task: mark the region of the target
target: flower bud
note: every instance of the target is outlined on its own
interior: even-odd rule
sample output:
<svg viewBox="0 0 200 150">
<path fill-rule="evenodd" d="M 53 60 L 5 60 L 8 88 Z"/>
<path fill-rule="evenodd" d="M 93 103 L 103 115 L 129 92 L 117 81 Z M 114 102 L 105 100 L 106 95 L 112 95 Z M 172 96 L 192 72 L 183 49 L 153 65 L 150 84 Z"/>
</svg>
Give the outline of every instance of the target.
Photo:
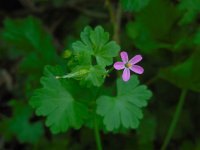
<svg viewBox="0 0 200 150">
<path fill-rule="evenodd" d="M 63 58 L 69 58 L 73 55 L 72 54 L 71 50 L 67 49 L 63 52 L 63 55 L 62 53 Z"/>
<path fill-rule="evenodd" d="M 70 73 L 63 76 L 58 76 L 54 77 L 57 79 L 64 78 L 81 78 L 88 74 L 89 72 L 89 70 L 87 69 L 81 69 Z"/>
</svg>

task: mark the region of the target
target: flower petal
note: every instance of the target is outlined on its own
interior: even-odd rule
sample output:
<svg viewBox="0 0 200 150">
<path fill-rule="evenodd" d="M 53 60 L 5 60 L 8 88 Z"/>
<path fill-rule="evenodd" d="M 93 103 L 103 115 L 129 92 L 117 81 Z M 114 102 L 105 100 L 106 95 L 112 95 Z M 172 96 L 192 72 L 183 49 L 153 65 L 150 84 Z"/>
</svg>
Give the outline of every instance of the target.
<svg viewBox="0 0 200 150">
<path fill-rule="evenodd" d="M 117 70 L 120 70 L 125 68 L 124 63 L 122 62 L 117 62 L 114 64 L 114 68 Z"/>
<path fill-rule="evenodd" d="M 141 61 L 142 60 L 142 56 L 140 55 L 136 55 L 128 62 L 134 65 L 135 64 Z"/>
<path fill-rule="evenodd" d="M 125 82 L 129 80 L 130 78 L 130 70 L 127 68 L 125 68 L 122 75 L 122 78 Z"/>
<path fill-rule="evenodd" d="M 120 53 L 122 61 L 125 63 L 129 62 L 128 61 L 128 56 L 127 52 L 124 51 Z"/>
<path fill-rule="evenodd" d="M 141 66 L 135 65 L 133 65 L 133 66 L 129 68 L 129 69 L 138 74 L 142 74 L 144 71 L 144 70 Z"/>
</svg>

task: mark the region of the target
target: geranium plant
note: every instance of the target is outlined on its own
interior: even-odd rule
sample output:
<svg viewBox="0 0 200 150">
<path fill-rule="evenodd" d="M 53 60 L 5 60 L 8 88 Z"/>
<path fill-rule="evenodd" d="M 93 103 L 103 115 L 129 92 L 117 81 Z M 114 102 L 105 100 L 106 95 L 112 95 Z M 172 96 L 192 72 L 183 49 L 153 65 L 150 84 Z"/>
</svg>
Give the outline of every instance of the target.
<svg viewBox="0 0 200 150">
<path fill-rule="evenodd" d="M 138 77 L 134 74 L 130 76 L 130 70 L 138 74 L 142 74 L 145 69 L 135 64 L 142 60 L 142 55 L 136 55 L 128 62 L 128 55 L 125 51 L 120 53 L 120 47 L 115 41 L 109 41 L 109 33 L 105 32 L 101 26 L 97 26 L 96 28 L 86 27 L 80 35 L 81 40 L 77 41 L 72 44 L 71 57 L 67 60 L 71 62 L 64 65 L 55 64 L 55 66 L 47 66 L 44 70 L 44 75 L 41 79 L 42 88 L 35 90 L 35 91 L 30 101 L 30 105 L 35 108 L 37 116 L 45 116 L 46 120 L 45 124 L 49 127 L 53 133 L 66 132 L 69 128 L 79 129 L 83 126 L 86 126 L 95 130 L 96 140 L 98 149 L 102 149 L 99 131 L 101 130 L 105 132 L 119 132 L 122 130 L 134 129 L 138 128 L 141 118 L 143 117 L 142 108 L 146 106 L 152 95 L 151 91 L 144 85 L 140 85 Z M 113 60 L 117 58 L 121 53 L 122 61 L 124 62 L 115 62 L 114 67 L 116 70 L 124 69 L 123 77 L 116 78 L 116 89 L 112 89 L 109 93 L 106 89 L 109 88 L 109 85 L 104 84 L 107 77 L 111 77 L 107 74 L 116 74 L 116 72 L 112 71 L 113 65 Z"/>
</svg>

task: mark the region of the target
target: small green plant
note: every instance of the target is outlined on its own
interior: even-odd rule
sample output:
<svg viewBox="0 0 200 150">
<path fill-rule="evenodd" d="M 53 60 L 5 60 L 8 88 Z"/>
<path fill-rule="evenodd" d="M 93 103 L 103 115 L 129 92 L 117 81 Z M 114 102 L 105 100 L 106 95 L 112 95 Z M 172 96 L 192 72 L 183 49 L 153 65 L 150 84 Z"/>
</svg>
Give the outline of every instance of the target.
<svg viewBox="0 0 200 150">
<path fill-rule="evenodd" d="M 125 68 L 129 73 L 123 73 L 123 80 L 119 78 L 116 81 L 116 89 L 114 89 L 108 94 L 104 89 L 108 88 L 108 85 L 104 85 L 104 81 L 110 74 L 116 72 L 111 72 L 113 69 L 113 59 L 118 56 L 120 46 L 113 41 L 109 41 L 109 34 L 100 26 L 95 27 L 97 28 L 86 27 L 81 34 L 81 40 L 77 41 L 72 44 L 72 56 L 68 59 L 72 62 L 70 65 L 58 66 L 47 66 L 44 70 L 44 75 L 41 79 L 41 83 L 43 87 L 35 91 L 30 101 L 31 106 L 36 109 L 36 114 L 40 116 L 46 116 L 46 124 L 51 130 L 54 133 L 64 132 L 71 128 L 78 129 L 84 125 L 94 129 L 96 134 L 96 138 L 98 149 L 101 149 L 99 130 L 110 132 L 119 132 L 125 129 L 134 129 L 138 128 L 140 120 L 143 117 L 142 108 L 146 106 L 152 94 L 145 85 L 140 85 L 139 82 L 137 75 L 130 75 L 129 67 L 136 67 L 131 70 L 141 74 L 143 71 L 142 67 L 133 64 L 138 62 L 142 59 L 140 55 L 138 55 L 129 61 L 132 66 L 127 67 L 125 63 L 129 62 L 127 53 L 123 52 L 121 54 L 123 62 L 127 60 L 124 64 L 121 69 Z M 114 65 L 115 69 L 120 69 L 116 66 L 119 62 Z"/>
</svg>

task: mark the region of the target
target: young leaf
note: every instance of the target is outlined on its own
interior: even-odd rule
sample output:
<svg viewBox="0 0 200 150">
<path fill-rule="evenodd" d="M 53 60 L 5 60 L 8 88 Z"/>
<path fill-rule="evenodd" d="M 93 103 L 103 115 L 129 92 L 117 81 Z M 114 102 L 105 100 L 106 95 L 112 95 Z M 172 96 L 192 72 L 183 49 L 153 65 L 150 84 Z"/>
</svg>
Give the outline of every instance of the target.
<svg viewBox="0 0 200 150">
<path fill-rule="evenodd" d="M 139 85 L 139 81 L 137 77 L 137 76 L 133 75 L 129 81 L 130 82 L 124 82 L 120 79 L 117 80 L 117 97 L 101 96 L 97 99 L 97 114 L 101 115 L 104 119 L 103 120 L 106 127 L 108 131 L 113 131 L 122 127 L 125 128 L 137 128 L 139 124 L 139 118 L 140 120 L 143 116 L 141 108 L 146 106 L 147 104 L 147 100 L 149 100 L 152 94 L 151 91 L 149 91 L 145 85 Z"/>
<path fill-rule="evenodd" d="M 120 49 L 120 48 L 114 41 L 108 42 L 109 38 L 109 34 L 106 32 L 104 30 L 101 26 L 97 26 L 93 31 L 92 28 L 88 27 L 87 26 L 81 34 L 81 41 L 74 42 L 72 46 L 74 50 L 75 55 L 87 57 L 90 62 L 87 62 L 87 64 L 93 64 L 91 63 L 93 55 L 96 59 L 97 64 L 103 67 L 107 66 L 112 64 L 113 60 L 114 59 L 112 58 L 117 56 Z"/>
<path fill-rule="evenodd" d="M 141 0 L 143 1 L 139 0 L 120 0 L 121 3 L 124 10 L 127 11 L 133 11 L 138 12 L 147 6 L 150 0 Z"/>
<path fill-rule="evenodd" d="M 94 86 L 98 86 L 98 87 L 102 85 L 104 81 L 106 73 L 105 67 L 112 64 L 113 62 L 113 57 L 117 56 L 120 49 L 120 47 L 113 41 L 109 41 L 109 34 L 106 32 L 104 30 L 101 26 L 97 26 L 94 30 L 90 27 L 86 27 L 80 36 L 82 41 L 78 41 L 74 42 L 72 46 L 75 57 L 78 62 L 77 66 L 73 69 L 72 68 L 72 72 L 76 72 L 80 69 L 87 69 L 88 73 L 82 76 L 82 80 L 81 83 L 83 83 L 89 86 L 93 85 Z"/>
<path fill-rule="evenodd" d="M 36 90 L 30 101 L 31 106 L 35 108 L 36 108 L 36 114 L 40 116 L 47 116 L 46 125 L 50 127 L 52 132 L 54 133 L 63 132 L 67 130 L 68 128 L 72 127 L 77 129 L 80 128 L 83 123 L 83 119 L 87 116 L 87 107 L 85 106 L 81 103 L 76 100 L 75 101 L 74 95 L 81 94 L 76 92 L 79 91 L 78 86 L 72 80 L 62 79 L 56 79 L 55 76 L 64 74 L 61 68 L 59 67 L 51 67 L 49 66 L 45 68 L 44 73 L 45 77 L 42 77 L 41 82 L 43 86 L 43 88 Z M 75 94 L 71 94 L 74 93 L 75 91 Z"/>
</svg>

